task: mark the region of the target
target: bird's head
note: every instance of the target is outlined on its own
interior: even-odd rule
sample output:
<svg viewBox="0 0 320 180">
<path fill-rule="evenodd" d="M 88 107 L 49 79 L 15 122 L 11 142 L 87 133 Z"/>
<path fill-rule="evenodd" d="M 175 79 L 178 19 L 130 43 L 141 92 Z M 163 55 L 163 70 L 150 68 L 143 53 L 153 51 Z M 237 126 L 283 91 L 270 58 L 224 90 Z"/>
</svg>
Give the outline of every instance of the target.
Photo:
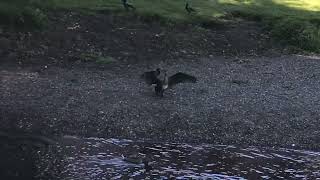
<svg viewBox="0 0 320 180">
<path fill-rule="evenodd" d="M 163 74 L 165 78 L 167 75 L 167 70 L 163 70 Z"/>
<path fill-rule="evenodd" d="M 156 70 L 157 75 L 159 75 L 161 70 L 162 69 L 158 68 Z"/>
</svg>

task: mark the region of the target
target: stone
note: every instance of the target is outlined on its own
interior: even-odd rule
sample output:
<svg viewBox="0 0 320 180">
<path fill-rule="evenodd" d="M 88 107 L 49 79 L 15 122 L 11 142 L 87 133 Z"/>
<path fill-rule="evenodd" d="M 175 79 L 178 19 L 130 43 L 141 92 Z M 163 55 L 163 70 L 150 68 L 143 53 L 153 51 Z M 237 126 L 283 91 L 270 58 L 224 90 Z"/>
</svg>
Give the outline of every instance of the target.
<svg viewBox="0 0 320 180">
<path fill-rule="evenodd" d="M 5 52 L 11 49 L 12 44 L 10 40 L 4 37 L 1 37 L 0 40 L 0 49 Z"/>
</svg>

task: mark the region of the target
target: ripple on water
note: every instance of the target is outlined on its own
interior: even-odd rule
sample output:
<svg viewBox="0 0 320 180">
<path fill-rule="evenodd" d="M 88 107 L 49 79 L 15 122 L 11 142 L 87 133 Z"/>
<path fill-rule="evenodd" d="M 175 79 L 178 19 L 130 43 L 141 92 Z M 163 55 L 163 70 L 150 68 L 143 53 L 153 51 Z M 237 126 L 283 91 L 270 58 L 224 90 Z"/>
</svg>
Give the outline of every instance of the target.
<svg viewBox="0 0 320 180">
<path fill-rule="evenodd" d="M 289 179 L 299 178 L 304 179 L 314 179 L 320 177 L 320 153 L 318 152 L 289 149 L 255 148 L 257 147 L 239 148 L 232 146 L 203 144 L 201 145 L 191 145 L 187 144 L 138 142 L 127 140 L 95 138 L 88 138 L 75 141 L 70 141 L 62 142 L 63 152 L 67 157 L 65 159 L 65 169 L 61 176 L 66 179 L 125 179 L 131 177 L 138 179 L 150 178 L 163 179 L 167 179 L 171 177 L 178 179 L 274 179 L 276 178 Z M 147 161 L 151 168 L 145 168 L 144 161 Z"/>
</svg>

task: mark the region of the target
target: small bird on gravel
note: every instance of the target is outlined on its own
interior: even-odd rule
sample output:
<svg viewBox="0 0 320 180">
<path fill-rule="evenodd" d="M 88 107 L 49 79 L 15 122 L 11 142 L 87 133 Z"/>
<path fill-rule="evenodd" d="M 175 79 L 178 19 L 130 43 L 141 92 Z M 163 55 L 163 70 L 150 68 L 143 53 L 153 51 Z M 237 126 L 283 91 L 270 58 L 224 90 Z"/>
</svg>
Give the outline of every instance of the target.
<svg viewBox="0 0 320 180">
<path fill-rule="evenodd" d="M 148 85 L 155 85 L 155 92 L 157 96 L 163 97 L 163 95 L 164 91 L 175 86 L 176 85 L 180 83 L 196 83 L 197 81 L 196 77 L 180 72 L 177 73 L 171 76 L 168 76 L 166 71 L 164 74 L 163 80 L 160 80 L 159 76 L 160 74 L 160 70 L 159 68 L 155 71 L 149 71 L 142 74 L 141 77 L 143 77 Z M 149 79 L 147 78 L 145 77 L 149 77 Z M 146 75 L 148 74 L 149 76 Z M 156 77 L 155 75 L 156 73 Z"/>
<path fill-rule="evenodd" d="M 197 11 L 191 7 L 190 6 L 188 1 L 187 0 L 185 7 L 186 10 L 189 14 L 192 13 Z"/>
<path fill-rule="evenodd" d="M 127 0 L 121 0 L 124 7 L 128 12 L 130 9 L 135 10 L 136 8 L 132 5 L 127 2 Z"/>
</svg>

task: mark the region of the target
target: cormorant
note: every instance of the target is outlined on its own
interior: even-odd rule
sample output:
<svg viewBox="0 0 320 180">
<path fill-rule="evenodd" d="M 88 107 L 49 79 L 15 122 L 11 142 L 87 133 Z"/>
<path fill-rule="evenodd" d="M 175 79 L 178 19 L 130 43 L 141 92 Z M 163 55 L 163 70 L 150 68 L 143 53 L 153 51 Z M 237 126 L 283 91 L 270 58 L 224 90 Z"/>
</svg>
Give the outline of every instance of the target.
<svg viewBox="0 0 320 180">
<path fill-rule="evenodd" d="M 127 0 L 121 0 L 124 7 L 127 11 L 131 9 L 133 10 L 137 9 L 135 7 L 127 2 Z"/>
<path fill-rule="evenodd" d="M 180 72 L 177 73 L 171 76 L 167 76 L 167 74 L 168 73 L 164 72 L 164 76 L 163 80 L 160 80 L 159 77 L 160 73 L 160 69 L 158 69 L 155 71 L 144 72 L 142 76 L 146 77 L 146 74 L 150 74 L 152 81 L 145 78 L 144 78 L 146 81 L 148 85 L 156 84 L 155 85 L 155 92 L 157 96 L 163 97 L 163 95 L 164 91 L 170 88 L 171 88 L 177 84 L 182 83 L 196 83 L 197 80 L 196 77 Z M 159 74 L 156 76 L 154 76 L 155 73 Z"/>
</svg>

